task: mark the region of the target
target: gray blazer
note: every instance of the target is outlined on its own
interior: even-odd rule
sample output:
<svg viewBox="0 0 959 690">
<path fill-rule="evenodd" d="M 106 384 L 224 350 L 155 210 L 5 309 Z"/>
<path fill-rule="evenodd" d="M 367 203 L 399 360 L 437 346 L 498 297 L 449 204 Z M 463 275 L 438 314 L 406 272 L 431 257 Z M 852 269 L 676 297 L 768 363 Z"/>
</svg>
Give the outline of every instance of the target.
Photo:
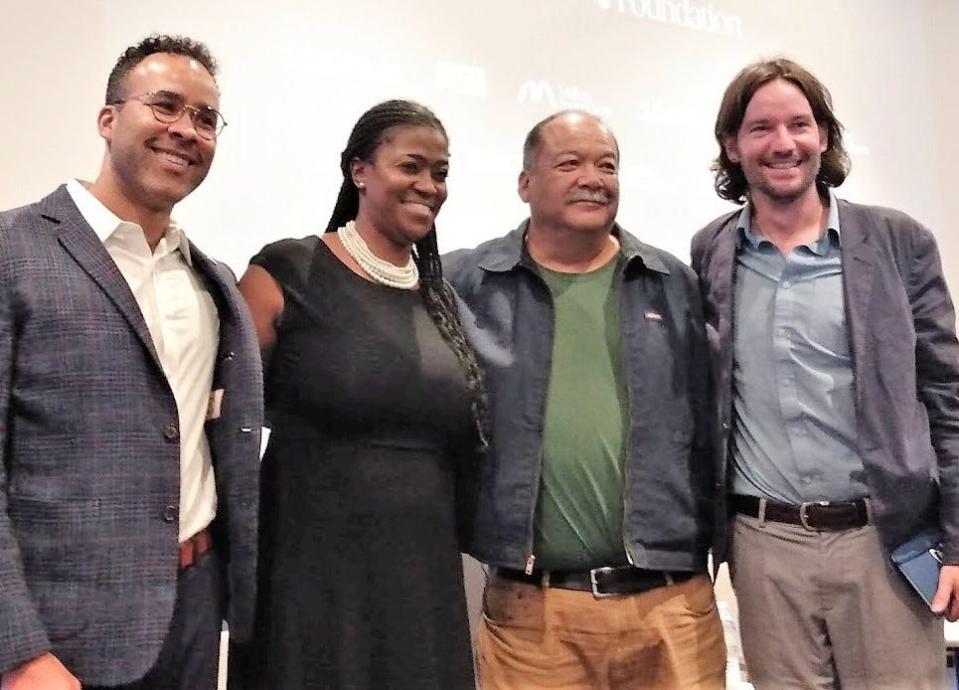
<svg viewBox="0 0 959 690">
<path fill-rule="evenodd" d="M 0 672 L 50 650 L 86 685 L 119 685 L 141 678 L 154 663 L 168 628 L 176 596 L 179 487 L 179 434 L 176 404 L 134 296 L 112 259 L 62 187 L 38 203 L 0 214 L 0 506 Z M 213 388 L 224 388 L 221 417 L 206 424 L 216 476 L 218 515 L 213 525 L 217 549 L 226 565 L 228 586 L 228 621 L 233 635 L 248 635 L 254 597 L 260 430 L 262 421 L 261 368 L 252 322 L 229 270 L 190 247 L 194 267 L 208 284 L 222 321 Z"/>
<path fill-rule="evenodd" d="M 858 449 L 864 461 L 876 522 L 887 548 L 892 549 L 924 527 L 939 523 L 945 531 L 944 555 L 948 563 L 959 563 L 959 345 L 956 338 L 954 309 L 943 275 L 939 254 L 931 232 L 899 211 L 839 201 L 846 320 L 854 368 Z M 731 422 L 734 270 L 738 240 L 736 211 L 718 218 L 697 233 L 692 240 L 692 263 L 701 280 L 716 381 L 720 462 L 716 489 L 725 489 Z M 725 552 L 725 508 L 721 500 L 714 552 L 721 559 Z"/>
</svg>

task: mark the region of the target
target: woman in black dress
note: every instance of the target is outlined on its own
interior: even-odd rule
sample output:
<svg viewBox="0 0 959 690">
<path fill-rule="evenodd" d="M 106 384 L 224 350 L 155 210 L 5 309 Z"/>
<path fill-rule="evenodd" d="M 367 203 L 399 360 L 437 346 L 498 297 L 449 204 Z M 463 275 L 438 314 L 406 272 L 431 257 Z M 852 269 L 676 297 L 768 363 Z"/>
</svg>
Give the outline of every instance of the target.
<svg viewBox="0 0 959 690">
<path fill-rule="evenodd" d="M 267 368 L 266 397 L 272 431 L 262 470 L 260 569 L 257 616 L 252 644 L 231 648 L 230 687 L 262 689 L 455 690 L 474 686 L 457 530 L 456 485 L 468 471 L 486 430 L 486 403 L 480 371 L 464 335 L 450 287 L 442 279 L 433 220 L 447 197 L 448 143 L 442 124 L 430 110 L 409 101 L 388 101 L 369 110 L 356 123 L 340 162 L 344 180 L 326 235 L 271 243 L 255 256 L 239 285 L 252 310 Z"/>
</svg>

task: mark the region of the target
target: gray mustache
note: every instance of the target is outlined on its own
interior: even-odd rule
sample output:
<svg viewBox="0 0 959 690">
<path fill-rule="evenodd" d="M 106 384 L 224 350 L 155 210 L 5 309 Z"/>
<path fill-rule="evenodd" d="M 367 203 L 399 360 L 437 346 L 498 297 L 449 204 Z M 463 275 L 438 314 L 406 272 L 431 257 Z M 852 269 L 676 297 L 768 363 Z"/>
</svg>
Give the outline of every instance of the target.
<svg viewBox="0 0 959 690">
<path fill-rule="evenodd" d="M 574 202 L 583 201 L 599 203 L 609 203 L 610 199 L 609 194 L 601 191 L 594 191 L 582 190 L 573 193 L 569 198 L 569 202 Z"/>
</svg>

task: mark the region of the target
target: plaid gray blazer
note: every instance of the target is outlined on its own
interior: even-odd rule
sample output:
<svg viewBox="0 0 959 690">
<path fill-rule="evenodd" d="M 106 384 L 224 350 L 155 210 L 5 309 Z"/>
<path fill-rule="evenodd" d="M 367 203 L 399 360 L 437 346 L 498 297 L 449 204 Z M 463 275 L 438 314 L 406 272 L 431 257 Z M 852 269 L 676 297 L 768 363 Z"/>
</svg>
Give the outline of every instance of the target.
<svg viewBox="0 0 959 690">
<path fill-rule="evenodd" d="M 176 405 L 137 303 L 117 267 L 62 186 L 38 203 L 0 214 L 0 508 L 0 673 L 48 650 L 56 654 L 84 685 L 119 685 L 141 678 L 154 663 L 168 628 L 176 596 L 179 483 L 179 444 Z M 217 483 L 218 515 L 212 527 L 228 574 L 228 620 L 232 633 L 241 638 L 248 634 L 254 600 L 260 431 L 262 422 L 261 366 L 251 318 L 237 290 L 232 272 L 190 247 L 195 269 L 206 279 L 218 308 L 222 327 L 213 388 L 224 388 L 221 418 L 206 423 Z"/>
</svg>

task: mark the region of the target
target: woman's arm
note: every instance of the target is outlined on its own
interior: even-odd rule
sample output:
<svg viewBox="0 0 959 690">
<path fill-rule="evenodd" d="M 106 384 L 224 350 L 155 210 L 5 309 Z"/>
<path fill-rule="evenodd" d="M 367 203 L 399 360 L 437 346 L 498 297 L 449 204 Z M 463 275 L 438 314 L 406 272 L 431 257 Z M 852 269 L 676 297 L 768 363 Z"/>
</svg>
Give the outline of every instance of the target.
<svg viewBox="0 0 959 690">
<path fill-rule="evenodd" d="M 280 285 L 267 270 L 252 263 L 239 281 L 239 289 L 251 311 L 264 365 L 267 369 L 277 338 L 277 325 L 284 309 L 284 297 Z"/>
</svg>

